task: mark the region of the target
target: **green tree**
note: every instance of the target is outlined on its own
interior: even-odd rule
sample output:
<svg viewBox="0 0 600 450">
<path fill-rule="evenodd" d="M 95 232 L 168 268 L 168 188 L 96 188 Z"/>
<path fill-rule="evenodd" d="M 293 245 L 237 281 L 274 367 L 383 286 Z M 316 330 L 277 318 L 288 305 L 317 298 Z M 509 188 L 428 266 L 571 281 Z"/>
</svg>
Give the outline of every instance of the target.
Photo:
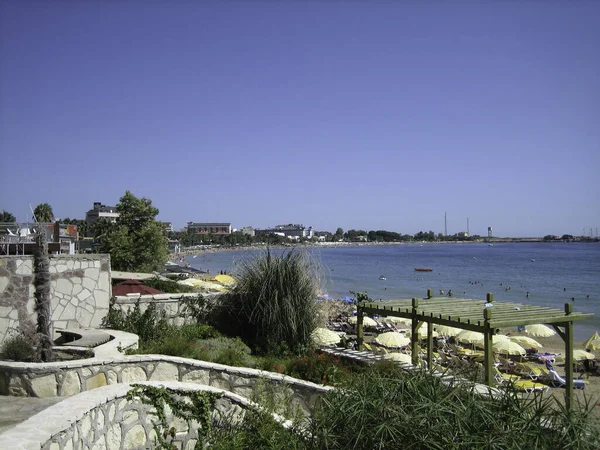
<svg viewBox="0 0 600 450">
<path fill-rule="evenodd" d="M 51 222 L 54 220 L 54 216 L 52 208 L 48 203 L 40 203 L 34 210 L 34 219 L 38 222 Z"/>
<path fill-rule="evenodd" d="M 16 222 L 16 217 L 11 213 L 5 210 L 3 210 L 0 214 L 0 223 L 12 223 Z"/>
<path fill-rule="evenodd" d="M 116 223 L 109 228 L 106 232 L 98 236 L 100 252 L 110 253 L 112 270 L 149 272 L 163 268 L 169 256 L 166 233 L 163 225 L 155 219 L 159 211 L 156 207 L 152 206 L 152 200 L 145 198 L 138 198 L 128 190 L 115 208 L 120 215 Z"/>
<path fill-rule="evenodd" d="M 335 239 L 335 240 L 339 241 L 339 240 L 343 239 L 344 233 L 343 228 L 339 227 L 336 231 L 334 235 Z"/>
</svg>

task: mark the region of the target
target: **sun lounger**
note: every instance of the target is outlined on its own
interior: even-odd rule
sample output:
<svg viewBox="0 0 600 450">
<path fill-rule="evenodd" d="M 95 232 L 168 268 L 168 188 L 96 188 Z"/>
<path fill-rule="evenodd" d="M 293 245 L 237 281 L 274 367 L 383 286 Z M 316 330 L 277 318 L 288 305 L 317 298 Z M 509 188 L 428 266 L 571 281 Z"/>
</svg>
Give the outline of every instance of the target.
<svg viewBox="0 0 600 450">
<path fill-rule="evenodd" d="M 551 384 L 556 387 L 566 387 L 566 380 L 559 375 L 555 370 L 550 371 L 551 380 Z M 586 384 L 584 380 L 579 379 L 575 379 L 573 382 L 573 387 L 579 389 L 584 389 Z"/>
<path fill-rule="evenodd" d="M 521 378 L 517 375 L 503 373 L 496 367 L 493 368 L 494 372 L 494 380 L 499 384 L 509 383 L 514 382 L 520 379 Z"/>
<path fill-rule="evenodd" d="M 549 386 L 543 384 L 528 380 L 517 380 L 509 384 L 514 388 L 520 391 L 524 391 L 528 393 L 539 391 L 545 391 L 549 389 Z"/>
</svg>

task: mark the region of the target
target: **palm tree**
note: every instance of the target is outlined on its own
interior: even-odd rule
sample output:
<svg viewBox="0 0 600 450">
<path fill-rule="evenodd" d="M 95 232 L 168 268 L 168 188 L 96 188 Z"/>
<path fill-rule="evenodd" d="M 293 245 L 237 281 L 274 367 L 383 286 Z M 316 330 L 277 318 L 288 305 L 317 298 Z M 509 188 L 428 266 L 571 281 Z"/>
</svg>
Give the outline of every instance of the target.
<svg viewBox="0 0 600 450">
<path fill-rule="evenodd" d="M 3 210 L 0 214 L 0 223 L 12 223 L 16 222 L 16 217 L 12 214 L 9 212 L 5 210 Z"/>
<path fill-rule="evenodd" d="M 38 222 L 52 222 L 54 219 L 54 215 L 51 206 L 47 203 L 40 203 L 34 210 L 34 220 Z"/>
<path fill-rule="evenodd" d="M 37 245 L 34 257 L 34 262 L 35 310 L 37 314 L 37 330 L 40 346 L 41 357 L 42 361 L 47 362 L 52 360 L 52 347 L 53 345 L 51 327 L 51 307 L 50 286 L 51 282 L 49 269 L 50 265 L 46 233 L 45 229 L 38 227 L 36 235 L 36 241 Z"/>
</svg>

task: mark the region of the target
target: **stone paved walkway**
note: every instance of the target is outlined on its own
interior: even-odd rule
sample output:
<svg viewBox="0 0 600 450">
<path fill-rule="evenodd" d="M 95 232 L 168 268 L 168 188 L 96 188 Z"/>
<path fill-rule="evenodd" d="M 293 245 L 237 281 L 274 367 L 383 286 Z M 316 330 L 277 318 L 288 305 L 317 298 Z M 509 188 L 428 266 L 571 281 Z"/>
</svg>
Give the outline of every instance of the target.
<svg viewBox="0 0 600 450">
<path fill-rule="evenodd" d="M 0 396 L 0 434 L 31 417 L 41 411 L 65 399 L 67 397 L 38 398 L 32 397 Z"/>
</svg>

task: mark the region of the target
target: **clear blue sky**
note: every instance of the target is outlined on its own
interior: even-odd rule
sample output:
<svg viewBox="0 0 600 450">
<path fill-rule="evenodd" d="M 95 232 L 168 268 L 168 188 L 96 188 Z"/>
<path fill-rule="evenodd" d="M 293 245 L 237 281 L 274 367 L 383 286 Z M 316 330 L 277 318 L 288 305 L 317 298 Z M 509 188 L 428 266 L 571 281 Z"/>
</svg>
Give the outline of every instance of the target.
<svg viewBox="0 0 600 450">
<path fill-rule="evenodd" d="M 421 230 L 444 233 L 444 212 L 448 213 L 448 233 L 464 230 L 469 216 L 471 234 L 485 234 L 489 225 L 497 236 L 542 236 L 546 234 L 582 234 L 582 227 L 600 227 L 600 1 L 391 2 L 289 1 L 240 2 L 150 1 L 121 2 L 31 1 L 0 2 L 0 207 L 24 220 L 31 204 L 50 202 L 57 217 L 83 218 L 94 201 L 115 205 L 126 190 L 151 199 L 160 210 L 159 218 L 182 228 L 187 221 L 230 221 L 234 227 L 300 223 L 320 230 L 381 229 L 413 234 Z"/>
</svg>

